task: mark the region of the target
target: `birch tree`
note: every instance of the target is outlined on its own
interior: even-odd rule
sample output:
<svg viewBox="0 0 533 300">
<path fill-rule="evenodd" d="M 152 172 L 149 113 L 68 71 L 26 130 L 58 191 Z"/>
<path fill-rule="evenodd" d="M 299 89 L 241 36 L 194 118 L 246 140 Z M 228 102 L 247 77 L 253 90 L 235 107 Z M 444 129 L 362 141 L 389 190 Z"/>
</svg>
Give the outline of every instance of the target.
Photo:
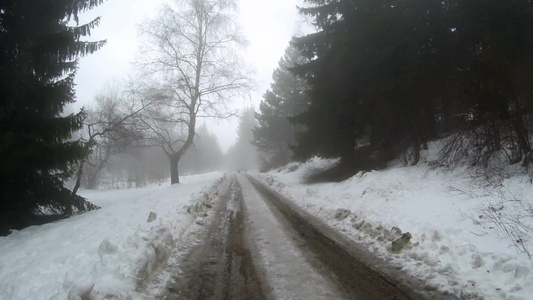
<svg viewBox="0 0 533 300">
<path fill-rule="evenodd" d="M 178 163 L 193 143 L 196 130 L 197 119 L 202 117 L 223 118 L 232 114 L 228 109 L 229 102 L 249 87 L 250 83 L 248 73 L 243 65 L 238 53 L 240 48 L 245 45 L 245 40 L 242 36 L 234 20 L 239 19 L 236 14 L 237 6 L 233 0 L 180 0 L 163 6 L 156 18 L 141 26 L 141 31 L 144 41 L 137 64 L 145 78 L 158 83 L 148 90 L 157 95 L 159 108 L 153 108 L 146 121 L 152 132 L 153 140 L 164 149 L 170 162 L 171 184 L 179 183 Z"/>
</svg>

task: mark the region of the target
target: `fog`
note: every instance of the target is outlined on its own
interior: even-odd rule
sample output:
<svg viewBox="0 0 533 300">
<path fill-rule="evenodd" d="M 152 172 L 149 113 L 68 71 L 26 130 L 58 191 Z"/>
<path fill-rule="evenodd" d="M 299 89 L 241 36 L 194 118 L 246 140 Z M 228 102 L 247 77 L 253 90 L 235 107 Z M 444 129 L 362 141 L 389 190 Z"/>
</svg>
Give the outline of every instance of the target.
<svg viewBox="0 0 533 300">
<path fill-rule="evenodd" d="M 97 16 L 101 16 L 101 24 L 91 32 L 91 40 L 107 39 L 107 45 L 99 51 L 81 59 L 75 82 L 77 102 L 69 111 L 74 111 L 83 106 L 90 106 L 96 96 L 108 82 L 124 80 L 134 75 L 134 69 L 131 64 L 137 56 L 141 39 L 138 33 L 138 25 L 153 17 L 164 3 L 171 1 L 155 0 L 114 0 L 106 2 L 81 16 L 81 22 L 87 21 Z M 231 100 L 233 108 L 240 109 L 253 105 L 257 108 L 262 95 L 268 88 L 272 78 L 272 73 L 290 40 L 293 35 L 301 31 L 305 23 L 298 14 L 297 7 L 302 1 L 298 0 L 275 0 L 262 3 L 252 0 L 240 0 L 238 4 L 239 23 L 243 33 L 248 41 L 248 45 L 244 50 L 243 56 L 245 61 L 254 71 L 253 78 L 257 85 L 246 94 Z M 227 151 L 236 141 L 237 135 L 238 117 L 220 120 L 210 119 L 205 121 L 218 139 L 223 151 Z"/>
</svg>

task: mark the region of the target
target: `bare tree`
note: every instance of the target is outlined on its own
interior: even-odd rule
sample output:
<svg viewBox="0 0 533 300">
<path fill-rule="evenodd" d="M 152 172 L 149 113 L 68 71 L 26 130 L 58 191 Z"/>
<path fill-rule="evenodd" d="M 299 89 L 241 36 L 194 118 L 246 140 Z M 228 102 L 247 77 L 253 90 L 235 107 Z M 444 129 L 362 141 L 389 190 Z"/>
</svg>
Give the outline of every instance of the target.
<svg viewBox="0 0 533 300">
<path fill-rule="evenodd" d="M 152 103 L 145 102 L 127 95 L 116 83 L 107 87 L 107 90 L 96 97 L 96 107 L 87 111 L 87 117 L 84 121 L 84 129 L 85 133 L 82 139 L 88 152 L 87 157 L 81 161 L 76 174 L 76 181 L 73 190 L 74 195 L 80 187 L 83 174 L 86 173 L 87 181 L 87 187 L 91 189 L 96 188 L 98 175 L 107 164 L 111 156 L 123 152 L 130 146 L 141 143 L 143 139 L 142 134 L 144 130 L 144 125 L 139 118 L 139 113 Z"/>
<path fill-rule="evenodd" d="M 171 184 L 179 183 L 178 163 L 193 142 L 196 131 L 197 118 L 206 117 L 224 118 L 231 116 L 227 103 L 250 86 L 249 74 L 245 69 L 238 54 L 239 47 L 246 44 L 234 20 L 238 19 L 235 13 L 237 8 L 234 0 L 179 0 L 170 5 L 164 5 L 157 17 L 142 26 L 141 31 L 145 39 L 137 65 L 145 77 L 158 82 L 157 86 L 153 85 L 149 90 L 153 93 L 152 98 L 158 98 L 159 108 L 152 107 L 146 123 L 152 130 L 153 141 L 165 149 L 170 162 Z"/>
</svg>

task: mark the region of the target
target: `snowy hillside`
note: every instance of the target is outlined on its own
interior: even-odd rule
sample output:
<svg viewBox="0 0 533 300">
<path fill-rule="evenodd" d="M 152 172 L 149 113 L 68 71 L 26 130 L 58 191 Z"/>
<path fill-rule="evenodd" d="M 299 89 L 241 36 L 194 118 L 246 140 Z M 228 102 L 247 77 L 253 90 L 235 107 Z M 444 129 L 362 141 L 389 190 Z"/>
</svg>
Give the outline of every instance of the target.
<svg viewBox="0 0 533 300">
<path fill-rule="evenodd" d="M 165 262 L 176 241 L 185 230 L 194 224 L 195 219 L 203 216 L 187 212 L 187 206 L 200 204 L 216 196 L 212 188 L 223 175 L 219 172 L 204 175 L 182 177 L 182 184 L 171 186 L 166 185 L 136 189 L 101 191 L 83 191 L 82 195 L 103 208 L 44 226 L 35 226 L 13 233 L 6 237 L 0 237 L 0 299 L 12 300 L 27 299 L 80 299 L 90 293 L 94 299 L 139 299 L 135 292 L 141 282 Z M 153 221 L 148 222 L 150 212 L 156 213 L 152 217 Z"/>
<path fill-rule="evenodd" d="M 463 299 L 533 299 L 533 262 L 526 252 L 533 253 L 533 230 L 533 185 L 526 175 L 516 175 L 498 182 L 488 183 L 485 178 L 473 175 L 472 171 L 465 168 L 449 171 L 439 168 L 431 170 L 425 162 L 413 167 L 395 166 L 383 171 L 361 173 L 341 183 L 323 183 L 308 185 L 303 183 L 303 178 L 312 171 L 330 166 L 335 161 L 315 159 L 305 164 L 290 164 L 284 168 L 255 176 L 289 198 L 306 210 L 352 238 L 362 243 L 379 256 L 391 261 L 396 267 L 428 282 L 430 287 L 451 293 Z M 407 240 L 412 237 L 405 247 L 400 243 Z M 434 151 L 436 146 L 432 145 L 429 149 Z"/>
</svg>

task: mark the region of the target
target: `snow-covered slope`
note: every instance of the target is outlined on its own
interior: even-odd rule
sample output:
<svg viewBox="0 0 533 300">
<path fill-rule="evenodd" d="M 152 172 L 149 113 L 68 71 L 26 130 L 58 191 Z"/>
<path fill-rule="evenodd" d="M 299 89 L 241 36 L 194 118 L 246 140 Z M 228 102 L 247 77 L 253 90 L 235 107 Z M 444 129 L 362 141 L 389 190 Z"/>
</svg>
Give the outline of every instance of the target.
<svg viewBox="0 0 533 300">
<path fill-rule="evenodd" d="M 82 191 L 82 195 L 92 202 L 102 207 L 102 209 L 43 226 L 35 226 L 13 233 L 6 237 L 0 237 L 0 299 L 85 299 L 84 295 L 90 294 L 92 299 L 135 299 L 140 298 L 135 292 L 141 282 L 166 261 L 171 250 L 180 236 L 199 216 L 187 212 L 186 207 L 216 196 L 211 188 L 224 174 L 218 173 L 211 174 L 182 177 L 182 183 L 174 186 L 160 186 L 136 189 L 101 191 Z M 151 211 L 156 214 L 155 220 L 147 222 Z"/>
<path fill-rule="evenodd" d="M 379 256 L 390 261 L 398 268 L 427 281 L 429 287 L 449 292 L 463 299 L 533 299 L 533 262 L 528 256 L 525 250 L 533 252 L 531 239 L 533 224 L 533 186 L 528 176 L 516 175 L 499 182 L 489 184 L 486 180 L 473 175 L 472 170 L 464 168 L 451 171 L 440 169 L 430 169 L 425 161 L 414 167 L 395 166 L 382 171 L 362 173 L 340 183 L 303 184 L 303 177 L 312 170 L 331 165 L 333 161 L 314 159 L 304 164 L 290 164 L 284 168 L 255 176 L 302 207 L 353 239 L 365 245 Z M 407 231 L 413 237 L 403 249 L 399 241 L 393 250 L 393 240 L 408 239 Z M 506 236 L 505 230 L 523 231 L 521 236 Z M 506 226 L 499 226 L 498 221 Z"/>
</svg>

